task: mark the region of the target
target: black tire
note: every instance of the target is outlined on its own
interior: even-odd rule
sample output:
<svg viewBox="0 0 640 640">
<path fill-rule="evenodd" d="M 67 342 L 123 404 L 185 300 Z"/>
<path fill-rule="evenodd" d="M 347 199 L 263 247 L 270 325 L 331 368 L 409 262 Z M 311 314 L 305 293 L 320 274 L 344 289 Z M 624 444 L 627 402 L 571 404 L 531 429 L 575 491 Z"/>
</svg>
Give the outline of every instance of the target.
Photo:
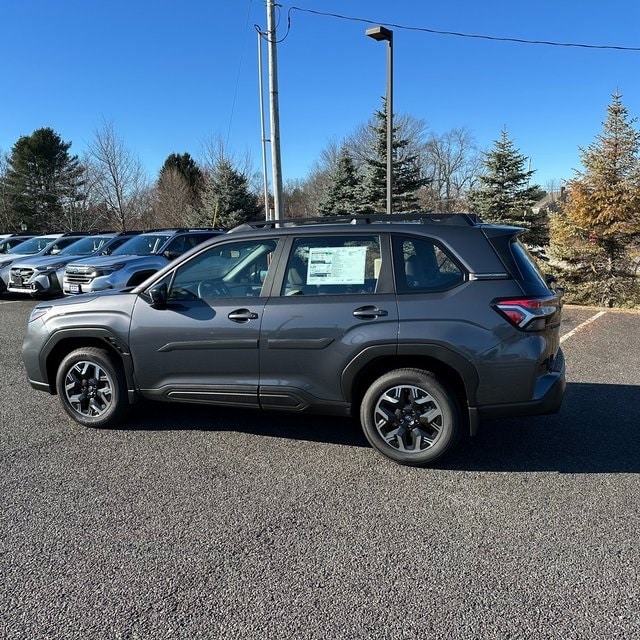
<svg viewBox="0 0 640 640">
<path fill-rule="evenodd" d="M 383 455 L 401 464 L 413 466 L 425 466 L 442 457 L 452 449 L 459 439 L 460 429 L 459 407 L 454 397 L 438 381 L 432 373 L 419 369 L 406 368 L 391 371 L 377 379 L 366 392 L 361 405 L 360 418 L 364 434 L 371 445 Z"/>
<path fill-rule="evenodd" d="M 119 363 L 105 350 L 86 346 L 70 353 L 61 361 L 56 378 L 56 386 L 63 408 L 77 422 L 85 426 L 98 428 L 115 425 L 125 414 L 129 406 L 123 370 Z"/>
</svg>

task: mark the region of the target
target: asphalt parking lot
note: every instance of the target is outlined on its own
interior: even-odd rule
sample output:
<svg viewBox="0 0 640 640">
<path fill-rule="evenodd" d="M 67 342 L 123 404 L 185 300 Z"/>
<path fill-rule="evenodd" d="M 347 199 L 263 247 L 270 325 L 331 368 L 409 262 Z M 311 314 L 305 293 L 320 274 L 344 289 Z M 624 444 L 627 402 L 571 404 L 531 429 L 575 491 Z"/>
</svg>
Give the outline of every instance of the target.
<svg viewBox="0 0 640 640">
<path fill-rule="evenodd" d="M 159 638 L 310 639 L 552 638 L 577 639 L 640 638 L 639 524 L 640 420 L 640 313 L 565 307 L 562 331 L 570 384 L 559 415 L 485 423 L 478 438 L 462 446 L 436 469 L 398 467 L 370 450 L 357 425 L 348 420 L 175 405 L 139 404 L 121 430 L 86 430 L 68 419 L 55 398 L 29 389 L 19 355 L 26 319 L 34 302 L 0 298 L 2 337 L 0 353 L 0 638 L 155 639 Z"/>
</svg>

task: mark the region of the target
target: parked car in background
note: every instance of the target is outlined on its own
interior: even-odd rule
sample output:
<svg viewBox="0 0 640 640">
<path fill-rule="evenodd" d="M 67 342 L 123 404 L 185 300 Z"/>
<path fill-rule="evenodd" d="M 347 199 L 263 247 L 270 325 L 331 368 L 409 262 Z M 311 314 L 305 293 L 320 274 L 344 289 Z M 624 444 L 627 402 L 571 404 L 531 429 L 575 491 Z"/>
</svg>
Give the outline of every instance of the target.
<svg viewBox="0 0 640 640">
<path fill-rule="evenodd" d="M 29 257 L 18 259 L 11 265 L 7 287 L 8 291 L 12 293 L 27 294 L 34 297 L 41 296 L 54 296 L 62 293 L 62 283 L 65 266 L 74 259 L 95 256 L 108 256 L 113 251 L 140 232 L 128 232 L 96 234 L 80 238 L 54 255 Z"/>
<path fill-rule="evenodd" d="M 0 241 L 0 255 L 7 253 L 14 247 L 20 244 L 25 241 L 34 237 L 33 235 L 12 234 L 8 234 L 3 237 Z"/>
<path fill-rule="evenodd" d="M 565 363 L 559 340 L 562 294 L 551 289 L 519 238 L 524 229 L 482 223 L 474 216 L 462 214 L 396 214 L 333 218 L 271 221 L 246 225 L 194 248 L 134 289 L 37 304 L 30 317 L 22 353 L 28 377 L 33 388 L 59 395 L 62 406 L 81 425 L 100 427 L 116 425 L 136 396 L 168 402 L 204 403 L 232 407 L 357 416 L 372 447 L 391 460 L 410 465 L 427 465 L 451 452 L 462 432 L 475 434 L 481 419 L 550 413 L 559 410 L 565 389 Z"/>
<path fill-rule="evenodd" d="M 28 257 L 56 255 L 60 251 L 80 238 L 88 234 L 81 232 L 76 233 L 59 233 L 43 235 L 34 237 L 19 244 L 0 257 L 0 294 L 6 291 L 9 278 L 11 265 L 17 260 Z"/>
<path fill-rule="evenodd" d="M 63 278 L 63 294 L 70 295 L 124 288 L 138 285 L 169 262 L 202 242 L 224 232 L 210 229 L 178 230 L 163 230 L 143 233 L 125 243 L 108 256 L 98 256 L 84 260 L 74 260 L 66 266 Z"/>
</svg>

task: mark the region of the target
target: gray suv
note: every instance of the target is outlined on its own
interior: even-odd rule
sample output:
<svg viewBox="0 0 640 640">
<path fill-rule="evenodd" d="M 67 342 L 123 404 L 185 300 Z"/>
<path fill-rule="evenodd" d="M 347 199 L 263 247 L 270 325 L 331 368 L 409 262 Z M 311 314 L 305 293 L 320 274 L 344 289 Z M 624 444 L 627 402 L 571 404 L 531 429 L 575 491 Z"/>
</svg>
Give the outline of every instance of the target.
<svg viewBox="0 0 640 640">
<path fill-rule="evenodd" d="M 474 435 L 481 419 L 550 413 L 559 410 L 565 388 L 565 364 L 559 343 L 562 297 L 550 288 L 519 239 L 522 229 L 484 224 L 472 215 L 398 214 L 263 222 L 244 226 L 191 250 L 133 290 L 60 300 L 33 308 L 22 351 L 29 381 L 34 388 L 58 395 L 67 413 L 82 425 L 101 427 L 117 424 L 135 398 L 285 411 L 358 416 L 369 443 L 382 454 L 404 465 L 427 465 L 451 451 L 463 430 Z"/>
</svg>

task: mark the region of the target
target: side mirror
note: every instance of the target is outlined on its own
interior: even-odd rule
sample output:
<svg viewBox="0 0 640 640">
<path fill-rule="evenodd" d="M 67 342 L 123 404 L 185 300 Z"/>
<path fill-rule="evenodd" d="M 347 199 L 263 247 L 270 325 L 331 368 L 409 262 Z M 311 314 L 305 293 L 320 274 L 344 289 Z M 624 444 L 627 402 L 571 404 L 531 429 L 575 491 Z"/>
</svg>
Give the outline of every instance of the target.
<svg viewBox="0 0 640 640">
<path fill-rule="evenodd" d="M 180 256 L 180 253 L 179 253 L 175 251 L 168 250 L 163 251 L 163 255 L 167 260 L 171 261 Z"/>
<path fill-rule="evenodd" d="M 166 283 L 163 283 L 152 287 L 148 291 L 151 298 L 153 308 L 161 309 L 166 308 L 168 299 L 168 287 Z"/>
<path fill-rule="evenodd" d="M 550 274 L 544 274 L 545 281 L 547 285 L 551 288 L 551 285 L 556 281 L 556 277 L 554 275 Z"/>
</svg>

